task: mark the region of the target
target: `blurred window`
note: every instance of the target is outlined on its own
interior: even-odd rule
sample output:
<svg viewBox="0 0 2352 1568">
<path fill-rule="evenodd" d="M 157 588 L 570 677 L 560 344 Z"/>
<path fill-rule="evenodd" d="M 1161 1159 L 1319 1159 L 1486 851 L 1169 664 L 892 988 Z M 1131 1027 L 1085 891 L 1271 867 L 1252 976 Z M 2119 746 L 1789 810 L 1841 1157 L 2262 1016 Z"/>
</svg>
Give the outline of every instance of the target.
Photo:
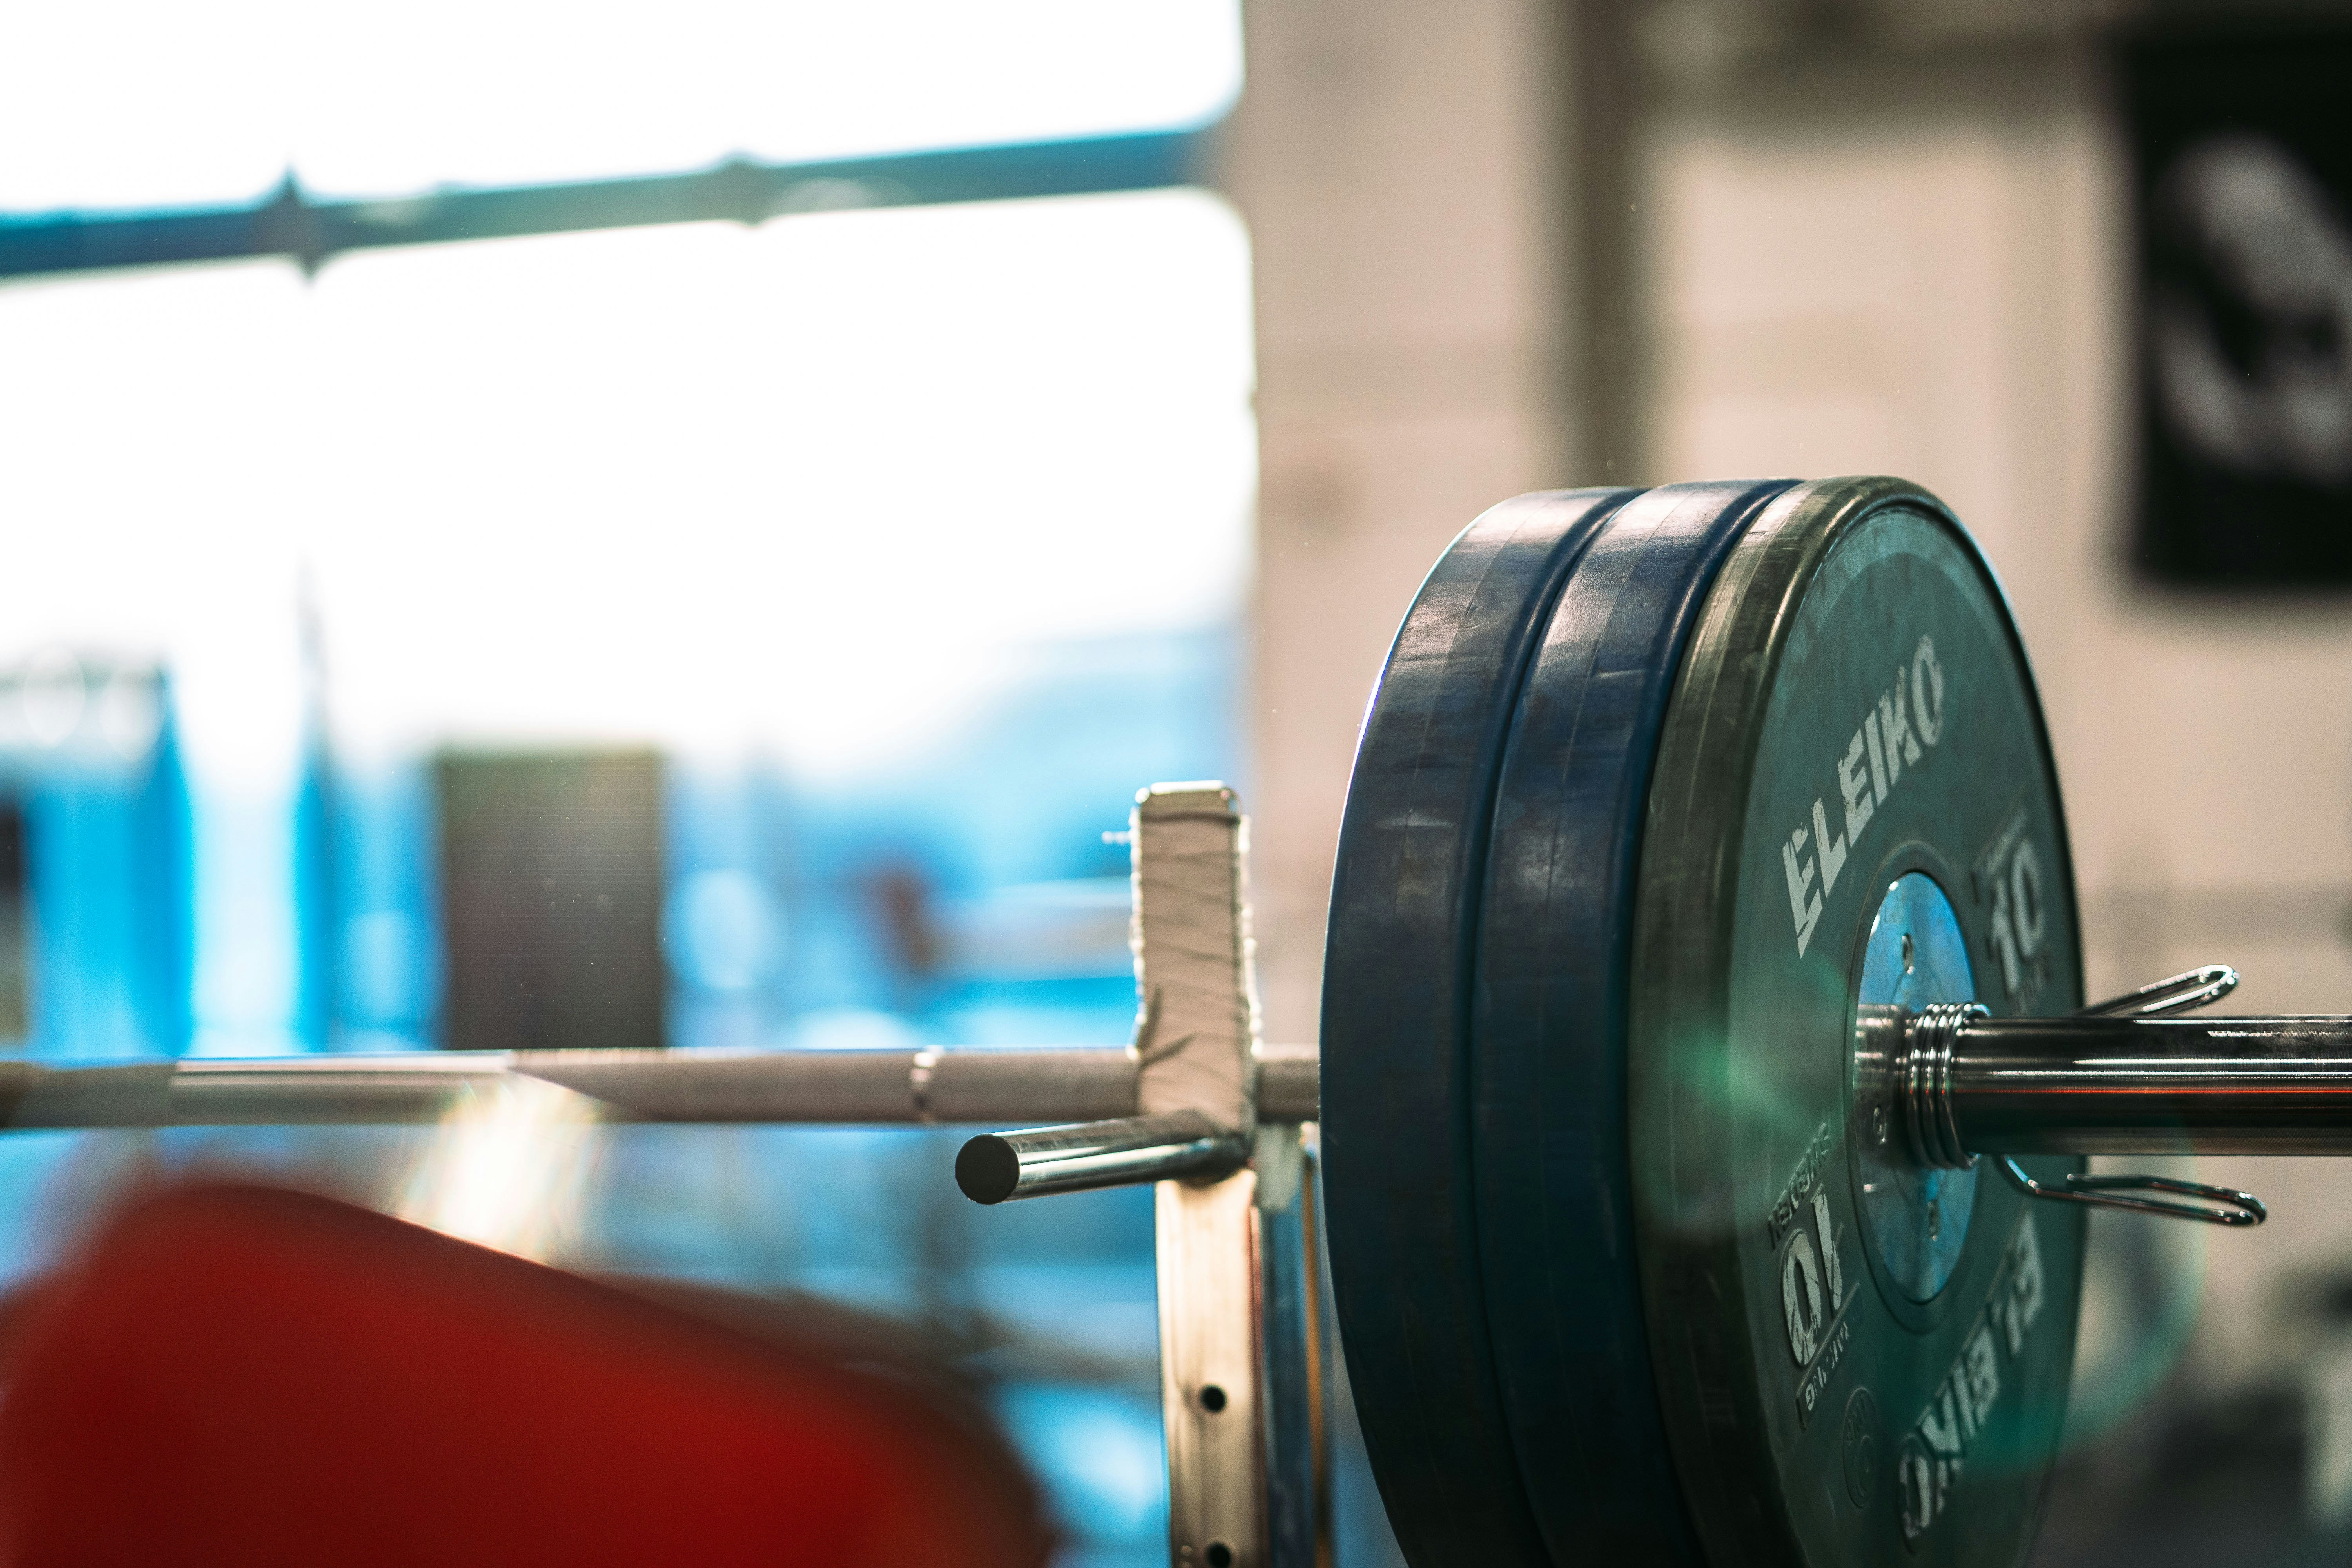
<svg viewBox="0 0 2352 1568">
<path fill-rule="evenodd" d="M 306 742 L 301 603 L 317 616 L 335 750 L 354 776 L 343 805 L 368 817 L 370 769 L 448 744 L 653 743 L 695 763 L 761 758 L 804 782 L 845 786 L 936 755 L 1009 689 L 1037 676 L 1036 647 L 1232 626 L 1244 602 L 1255 464 L 1247 243 L 1232 209 L 1210 195 L 1178 192 L 799 216 L 760 226 L 688 226 L 353 254 L 308 279 L 280 261 L 257 261 L 0 285 L 0 409 L 20 531 L 0 589 L 0 644 L 131 648 L 171 666 L 196 804 L 198 1024 L 266 1033 L 221 1048 L 273 1049 L 299 963 L 287 866 Z M 1088 845 L 1150 768 L 1181 761 L 1132 754 L 1135 775 L 1059 830 Z M 1121 764 L 1118 714 L 1055 714 L 1056 728 L 1096 726 L 1110 751 L 1063 772 L 1095 778 Z M 413 952 L 348 976 L 364 988 L 388 967 L 431 985 Z M 397 909 L 353 891 L 352 922 Z M 1055 871 L 1006 864 L 1012 881 Z"/>
<path fill-rule="evenodd" d="M 1222 198 L 1181 185 L 1187 149 L 1241 83 L 1235 0 L 883 0 L 876 5 L 342 7 L 94 2 L 0 14 L 0 448 L 12 518 L 0 612 L 0 1036 L 46 1057 L 598 1043 L 575 1016 L 461 1005 L 484 982 L 577 992 L 581 963 L 625 981 L 613 1043 L 747 1046 L 1116 1044 L 1133 1024 L 1125 850 L 1105 840 L 1141 784 L 1239 773 L 1239 658 L 1255 481 L 1252 295 L 1246 233 Z M 1090 1563 L 1163 1558 L 1150 1193 L 1093 1194 L 1029 1215 L 972 1208 L 944 1182 L 944 1131 L 546 1127 L 523 1119 L 408 1143 L 367 1131 L 177 1129 L 135 1145 L 69 1135 L 0 1139 L 0 1279 L 22 1275 L 131 1163 L 278 1163 L 383 1194 L 445 1166 L 530 1199 L 530 1249 L 560 1261 L 766 1292 L 808 1289 L 908 1314 L 984 1375 Z M 735 167 L 954 148 L 913 172 L 748 171 L 760 201 L 728 205 Z M 583 811 L 564 783 L 626 763 L 625 810 Z M 545 1167 L 522 1186 L 467 1154 L 477 1137 Z M 643 176 L 617 217 L 610 195 L 531 186 Z"/>
</svg>

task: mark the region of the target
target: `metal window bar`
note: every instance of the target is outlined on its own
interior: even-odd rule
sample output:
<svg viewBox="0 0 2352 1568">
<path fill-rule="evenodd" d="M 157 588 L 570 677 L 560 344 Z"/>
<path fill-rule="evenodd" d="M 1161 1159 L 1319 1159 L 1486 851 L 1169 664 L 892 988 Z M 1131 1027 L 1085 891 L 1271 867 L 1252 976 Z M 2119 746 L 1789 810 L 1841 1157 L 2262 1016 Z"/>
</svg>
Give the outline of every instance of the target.
<svg viewBox="0 0 2352 1568">
<path fill-rule="evenodd" d="M 731 159 L 704 170 L 631 178 L 506 188 L 446 189 L 392 198 L 319 201 L 303 191 L 291 172 L 274 194 L 255 205 L 191 209 L 0 215 L 0 277 L 20 277 L 237 258 L 283 257 L 311 273 L 337 254 L 357 249 L 713 220 L 755 225 L 797 212 L 970 202 L 1139 190 L 1197 183 L 1204 164 L 1206 132 L 1186 130 L 782 163 Z"/>
</svg>

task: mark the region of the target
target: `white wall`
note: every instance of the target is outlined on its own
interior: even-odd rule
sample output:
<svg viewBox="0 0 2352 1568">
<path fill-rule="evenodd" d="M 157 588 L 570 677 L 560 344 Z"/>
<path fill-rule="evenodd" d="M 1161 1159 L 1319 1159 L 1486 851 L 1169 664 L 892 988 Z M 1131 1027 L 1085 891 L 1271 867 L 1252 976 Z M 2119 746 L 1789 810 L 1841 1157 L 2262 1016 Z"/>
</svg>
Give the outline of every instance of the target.
<svg viewBox="0 0 2352 1568">
<path fill-rule="evenodd" d="M 1645 240 L 1655 309 L 1652 479 L 1891 471 L 1925 483 L 1955 508 L 2002 574 L 2039 671 L 2068 803 L 2093 994 L 2108 994 L 2204 961 L 2234 963 L 2247 978 L 2230 1007 L 2245 1012 L 2352 1011 L 2352 607 L 2195 602 L 2137 585 L 2123 563 L 2131 480 L 2126 172 L 2094 61 L 2054 51 L 1991 70 L 1977 65 L 1855 68 L 1669 117 L 1653 144 Z M 2352 1264 L 2352 1173 L 2316 1161 L 2204 1161 L 2207 1175 L 2271 1199 L 2273 1220 L 2258 1232 L 2209 1236 L 2198 1370 L 2219 1378 L 2255 1371 L 2282 1342 L 2271 1326 L 2281 1285 L 2299 1269 Z"/>
<path fill-rule="evenodd" d="M 1525 489 L 1565 483 L 1556 348 L 1564 275 L 1554 227 L 1563 189 L 1549 6 L 1538 0 L 1465 0 L 1441 6 L 1407 0 L 1258 0 L 1246 7 L 1248 85 L 1227 137 L 1224 182 L 1251 225 L 1259 334 L 1261 464 L 1252 810 L 1262 980 L 1269 1038 L 1314 1037 L 1324 910 L 1341 806 L 1361 713 L 1396 626 L 1420 581 L 1449 540 L 1486 506 Z"/>
</svg>

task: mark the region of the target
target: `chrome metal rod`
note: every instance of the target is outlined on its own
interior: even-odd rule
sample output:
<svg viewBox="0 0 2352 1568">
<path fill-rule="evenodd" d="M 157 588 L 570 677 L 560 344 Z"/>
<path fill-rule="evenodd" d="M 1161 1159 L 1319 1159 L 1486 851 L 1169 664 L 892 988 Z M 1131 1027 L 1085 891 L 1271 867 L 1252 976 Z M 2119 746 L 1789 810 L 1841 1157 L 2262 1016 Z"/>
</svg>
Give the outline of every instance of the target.
<svg viewBox="0 0 2352 1568">
<path fill-rule="evenodd" d="M 1087 1121 L 1135 1115 L 1139 1068 L 1133 1051 L 1123 1047 L 959 1050 L 421 1052 L 389 1055 L 186 1059 L 85 1066 L 0 1061 L 0 1130 L 194 1125 L 397 1124 L 437 1121 L 460 1094 L 513 1075 L 551 1082 L 603 1102 L 613 1120 L 676 1122 L 882 1124 Z M 1315 1058 L 1311 1049 L 1268 1050 L 1260 1060 L 1258 1116 L 1272 1122 L 1312 1120 L 1316 1110 Z"/>
<path fill-rule="evenodd" d="M 1974 1018 L 1959 1030 L 1951 1047 L 1947 1093 L 1960 1142 L 1970 1153 L 2162 1153 L 2343 1154 L 2352 1152 L 2352 1017 L 2147 1018 L 2078 1016 L 2049 1019 Z"/>
<path fill-rule="evenodd" d="M 1295 1123 L 1317 1121 L 1319 1104 L 1319 1055 L 1315 1046 L 1264 1046 L 1258 1059 L 1256 1113 L 1260 1121 L 1282 1123 Z"/>
<path fill-rule="evenodd" d="M 1238 1169 L 1248 1157 L 1248 1144 L 1238 1133 L 1220 1128 L 1200 1112 L 1183 1111 L 1151 1117 L 1133 1117 L 1067 1126 L 1043 1127 L 973 1137 L 960 1151 L 955 1168 L 959 1186 L 973 1202 L 991 1205 L 1012 1199 L 1185 1177 L 1219 1177 Z"/>
</svg>

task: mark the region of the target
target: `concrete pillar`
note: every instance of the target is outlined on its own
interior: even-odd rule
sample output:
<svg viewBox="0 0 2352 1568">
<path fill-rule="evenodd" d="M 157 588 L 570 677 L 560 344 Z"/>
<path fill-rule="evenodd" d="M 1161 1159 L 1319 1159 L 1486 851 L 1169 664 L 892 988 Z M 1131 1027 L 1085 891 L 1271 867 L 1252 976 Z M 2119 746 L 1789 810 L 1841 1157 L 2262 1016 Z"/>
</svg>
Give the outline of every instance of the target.
<svg viewBox="0 0 2352 1568">
<path fill-rule="evenodd" d="M 1558 7 L 1548 0 L 1254 0 L 1246 6 L 1248 87 L 1226 133 L 1223 183 L 1250 223 L 1255 274 L 1262 462 L 1252 705 L 1254 871 L 1268 1038 L 1314 1038 L 1324 914 L 1337 831 L 1360 716 L 1393 632 L 1421 579 L 1451 538 L 1488 505 L 1525 490 L 1571 482 L 1563 344 L 1573 237 L 1564 235 L 1569 178 Z"/>
</svg>

